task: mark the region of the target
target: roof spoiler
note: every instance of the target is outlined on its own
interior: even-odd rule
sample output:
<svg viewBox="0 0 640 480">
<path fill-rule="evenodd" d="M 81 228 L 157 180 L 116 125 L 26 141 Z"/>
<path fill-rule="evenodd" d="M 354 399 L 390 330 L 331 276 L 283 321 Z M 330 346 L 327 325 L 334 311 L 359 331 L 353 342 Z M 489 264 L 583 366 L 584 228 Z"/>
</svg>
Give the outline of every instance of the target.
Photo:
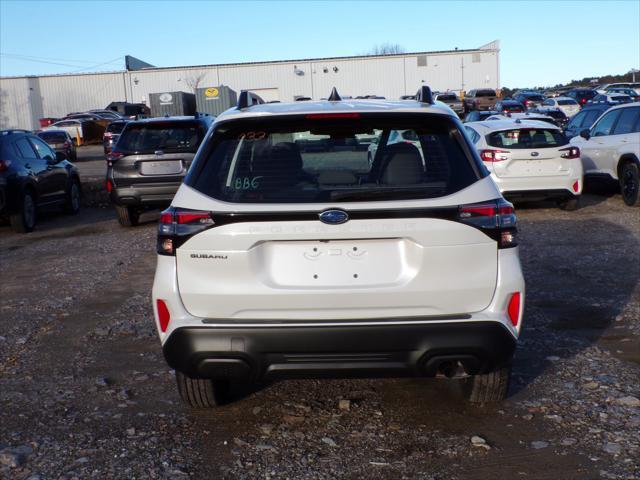
<svg viewBox="0 0 640 480">
<path fill-rule="evenodd" d="M 256 105 L 265 103 L 261 97 L 254 93 L 248 90 L 242 90 L 239 97 L 237 107 L 240 110 Z"/>
<path fill-rule="evenodd" d="M 432 92 L 429 86 L 424 85 L 417 91 L 416 96 L 416 101 L 417 101 L 421 103 L 432 104 L 434 103 Z"/>
</svg>

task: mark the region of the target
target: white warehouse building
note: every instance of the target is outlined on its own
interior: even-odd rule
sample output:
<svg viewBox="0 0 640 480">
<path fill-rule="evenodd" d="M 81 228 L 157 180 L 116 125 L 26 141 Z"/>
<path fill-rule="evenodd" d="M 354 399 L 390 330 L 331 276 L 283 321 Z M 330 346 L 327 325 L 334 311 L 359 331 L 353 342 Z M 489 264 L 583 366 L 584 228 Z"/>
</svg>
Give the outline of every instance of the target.
<svg viewBox="0 0 640 480">
<path fill-rule="evenodd" d="M 458 92 L 479 88 L 500 89 L 499 40 L 475 49 L 408 53 L 373 56 L 344 57 L 179 67 L 149 67 L 112 72 L 13 77 L 0 77 L 0 128 L 38 129 L 40 118 L 49 117 L 58 118 L 73 112 L 102 108 L 115 101 L 149 104 L 149 94 L 176 91 L 194 92 L 195 88 L 225 85 L 238 92 L 246 89 L 254 91 L 266 101 L 292 101 L 299 97 L 326 98 L 335 85 L 342 96 L 377 95 L 392 99 L 414 94 L 422 84 L 428 85 L 435 91 L 451 90 Z"/>
</svg>

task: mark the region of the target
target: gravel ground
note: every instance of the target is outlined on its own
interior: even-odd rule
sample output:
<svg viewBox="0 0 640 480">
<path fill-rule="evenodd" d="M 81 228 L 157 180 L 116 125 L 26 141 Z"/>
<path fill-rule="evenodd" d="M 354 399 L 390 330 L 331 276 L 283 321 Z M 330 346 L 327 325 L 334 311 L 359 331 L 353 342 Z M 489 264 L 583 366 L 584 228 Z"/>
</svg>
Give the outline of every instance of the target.
<svg viewBox="0 0 640 480">
<path fill-rule="evenodd" d="M 623 206 L 619 195 L 600 189 L 597 195 L 586 195 L 579 211 L 565 212 L 544 206 L 519 208 L 522 259 L 528 287 L 524 331 L 516 358 L 509 400 L 497 407 L 473 407 L 462 401 L 455 381 L 428 379 L 289 381 L 269 385 L 216 411 L 190 411 L 179 402 L 173 374 L 164 363 L 152 322 L 150 294 L 154 268 L 155 214 L 149 213 L 140 228 L 121 229 L 110 208 L 87 208 L 74 218 L 51 213 L 32 234 L 18 235 L 0 225 L 0 478 L 14 479 L 330 479 L 447 479 L 514 478 L 557 479 L 640 479 L 640 261 L 640 210 Z"/>
</svg>

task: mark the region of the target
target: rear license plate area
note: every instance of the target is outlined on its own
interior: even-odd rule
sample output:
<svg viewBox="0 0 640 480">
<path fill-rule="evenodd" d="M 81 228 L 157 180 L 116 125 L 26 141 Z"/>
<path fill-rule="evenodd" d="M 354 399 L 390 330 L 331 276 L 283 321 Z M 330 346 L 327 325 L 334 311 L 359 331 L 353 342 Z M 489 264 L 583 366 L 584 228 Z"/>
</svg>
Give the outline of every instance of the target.
<svg viewBox="0 0 640 480">
<path fill-rule="evenodd" d="M 174 175 L 182 172 L 183 168 L 182 160 L 160 160 L 158 161 L 146 161 L 140 163 L 140 174 L 145 175 Z"/>
</svg>

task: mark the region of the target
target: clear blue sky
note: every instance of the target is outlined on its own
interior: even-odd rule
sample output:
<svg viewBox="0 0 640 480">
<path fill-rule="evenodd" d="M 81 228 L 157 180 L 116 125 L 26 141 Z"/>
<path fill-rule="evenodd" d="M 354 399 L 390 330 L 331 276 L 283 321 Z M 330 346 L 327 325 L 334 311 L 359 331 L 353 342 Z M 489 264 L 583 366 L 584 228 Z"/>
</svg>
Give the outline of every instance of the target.
<svg viewBox="0 0 640 480">
<path fill-rule="evenodd" d="M 123 70 L 123 55 L 130 54 L 157 66 L 167 66 L 356 55 L 365 53 L 377 44 L 388 42 L 401 45 L 407 52 L 475 48 L 496 39 L 501 40 L 501 82 L 506 87 L 551 85 L 585 77 L 627 72 L 632 68 L 640 68 L 640 0 L 604 1 L 549 1 L 441 2 L 435 1 L 393 2 L 373 1 L 351 2 L 288 2 L 68 1 L 24 1 L 0 0 L 0 76 L 90 71 Z"/>
</svg>

